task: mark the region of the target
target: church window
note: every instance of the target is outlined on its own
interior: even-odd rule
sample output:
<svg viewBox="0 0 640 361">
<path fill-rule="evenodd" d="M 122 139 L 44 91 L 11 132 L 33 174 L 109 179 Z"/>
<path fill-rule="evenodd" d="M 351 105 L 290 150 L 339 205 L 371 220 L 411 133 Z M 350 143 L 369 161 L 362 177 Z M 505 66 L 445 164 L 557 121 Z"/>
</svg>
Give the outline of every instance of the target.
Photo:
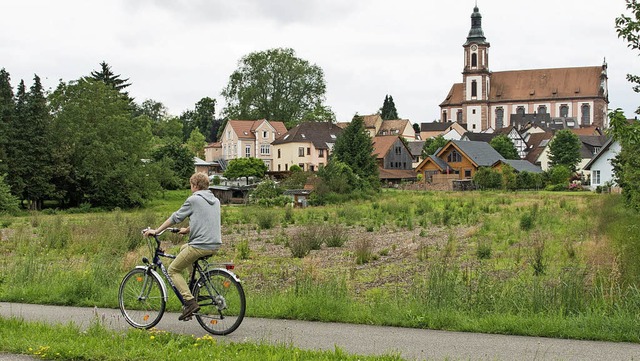
<svg viewBox="0 0 640 361">
<path fill-rule="evenodd" d="M 539 105 L 538 108 L 538 114 L 546 114 L 547 112 L 547 107 L 544 105 Z"/>
<path fill-rule="evenodd" d="M 443 121 L 447 121 L 447 114 L 446 110 L 444 111 L 443 112 Z"/>
<path fill-rule="evenodd" d="M 458 110 L 456 115 L 456 119 L 458 122 L 462 122 L 463 113 L 462 110 Z"/>
<path fill-rule="evenodd" d="M 471 56 L 471 63 L 472 67 L 477 67 L 477 61 L 478 63 L 477 57 L 477 53 L 473 53 Z"/>
<path fill-rule="evenodd" d="M 471 83 L 471 96 L 473 97 L 477 97 L 477 81 L 475 80 L 474 79 Z"/>
<path fill-rule="evenodd" d="M 518 106 L 516 110 L 516 114 L 521 115 L 519 116 L 524 116 L 525 114 L 525 110 L 523 106 Z"/>
<path fill-rule="evenodd" d="M 568 113 L 569 109 L 567 105 L 566 104 L 562 104 L 560 107 L 560 117 L 568 117 Z"/>
<path fill-rule="evenodd" d="M 581 123 L 583 126 L 587 126 L 590 125 L 591 121 L 590 120 L 590 108 L 589 104 L 583 104 L 581 108 Z"/>
<path fill-rule="evenodd" d="M 496 129 L 497 129 L 503 128 L 504 124 L 503 126 L 504 120 L 503 122 L 504 116 L 504 111 L 502 107 L 498 107 L 496 110 Z"/>
</svg>

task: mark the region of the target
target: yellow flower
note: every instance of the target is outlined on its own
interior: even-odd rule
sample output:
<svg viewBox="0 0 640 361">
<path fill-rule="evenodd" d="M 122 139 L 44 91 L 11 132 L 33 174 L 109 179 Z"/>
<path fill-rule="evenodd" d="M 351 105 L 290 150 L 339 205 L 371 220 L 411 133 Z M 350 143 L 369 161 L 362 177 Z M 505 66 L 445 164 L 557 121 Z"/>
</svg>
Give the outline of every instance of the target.
<svg viewBox="0 0 640 361">
<path fill-rule="evenodd" d="M 150 337 L 151 340 L 154 340 L 155 338 L 154 334 L 153 336 L 152 334 Z"/>
</svg>

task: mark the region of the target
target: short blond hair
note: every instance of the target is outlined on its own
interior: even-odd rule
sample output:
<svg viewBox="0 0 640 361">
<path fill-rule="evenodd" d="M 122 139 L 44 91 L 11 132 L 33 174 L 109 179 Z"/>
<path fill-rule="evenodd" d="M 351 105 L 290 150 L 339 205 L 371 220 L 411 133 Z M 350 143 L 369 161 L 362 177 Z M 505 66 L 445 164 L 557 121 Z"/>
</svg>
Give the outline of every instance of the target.
<svg viewBox="0 0 640 361">
<path fill-rule="evenodd" d="M 207 175 L 203 173 L 197 173 L 193 174 L 190 178 L 190 184 L 194 185 L 196 189 L 200 190 L 204 190 L 208 189 L 209 185 L 209 180 Z"/>
</svg>

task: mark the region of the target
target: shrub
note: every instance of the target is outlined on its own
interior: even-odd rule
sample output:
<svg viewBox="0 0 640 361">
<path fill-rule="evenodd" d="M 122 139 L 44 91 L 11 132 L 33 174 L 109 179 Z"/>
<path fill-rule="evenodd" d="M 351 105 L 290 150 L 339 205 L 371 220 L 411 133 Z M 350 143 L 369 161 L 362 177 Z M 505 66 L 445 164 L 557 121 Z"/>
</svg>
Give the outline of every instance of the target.
<svg viewBox="0 0 640 361">
<path fill-rule="evenodd" d="M 372 243 L 370 239 L 366 238 L 361 238 L 357 240 L 356 239 L 355 248 L 356 264 L 360 265 L 365 264 L 371 261 L 373 257 L 372 247 Z"/>
<path fill-rule="evenodd" d="M 249 259 L 250 255 L 250 249 L 248 240 L 245 239 L 238 243 L 237 248 L 236 246 L 237 256 L 238 258 L 244 260 Z"/>
<path fill-rule="evenodd" d="M 334 225 L 325 228 L 326 233 L 324 236 L 324 241 L 327 247 L 340 247 L 344 245 L 348 241 L 348 237 L 346 229 L 340 225 Z"/>
<path fill-rule="evenodd" d="M 479 244 L 477 249 L 476 251 L 476 255 L 478 259 L 487 259 L 491 258 L 491 256 L 492 250 L 490 245 L 486 243 L 483 243 Z"/>
</svg>

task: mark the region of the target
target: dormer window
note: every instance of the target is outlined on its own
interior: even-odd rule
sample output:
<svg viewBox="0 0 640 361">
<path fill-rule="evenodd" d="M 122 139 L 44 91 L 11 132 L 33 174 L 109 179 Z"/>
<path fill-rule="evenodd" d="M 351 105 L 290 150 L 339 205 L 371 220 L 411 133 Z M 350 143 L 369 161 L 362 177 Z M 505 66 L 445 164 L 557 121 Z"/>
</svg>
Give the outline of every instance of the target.
<svg viewBox="0 0 640 361">
<path fill-rule="evenodd" d="M 265 138 L 265 140 L 268 136 L 268 131 L 263 131 L 263 138 Z"/>
</svg>

